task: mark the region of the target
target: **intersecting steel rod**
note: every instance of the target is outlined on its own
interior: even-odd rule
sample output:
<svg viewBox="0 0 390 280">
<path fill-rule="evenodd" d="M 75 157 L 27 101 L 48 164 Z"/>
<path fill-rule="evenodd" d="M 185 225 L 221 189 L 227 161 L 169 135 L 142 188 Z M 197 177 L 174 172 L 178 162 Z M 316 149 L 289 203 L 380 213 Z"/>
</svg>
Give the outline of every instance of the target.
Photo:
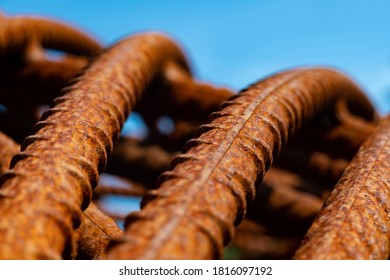
<svg viewBox="0 0 390 280">
<path fill-rule="evenodd" d="M 79 224 L 81 211 L 87 207 L 91 199 L 92 189 L 96 186 L 100 172 L 105 168 L 107 157 L 111 152 L 126 118 L 145 89 L 162 70 L 165 63 L 173 61 L 188 69 L 184 56 L 179 47 L 166 37 L 158 34 L 145 34 L 131 37 L 120 42 L 105 52 L 91 65 L 74 85 L 70 87 L 65 95 L 56 99 L 51 109 L 46 112 L 34 128 L 33 135 L 26 138 L 22 146 L 22 152 L 13 157 L 11 170 L 3 175 L 0 193 L 0 259 L 58 259 L 69 256 L 73 228 Z"/>
</svg>

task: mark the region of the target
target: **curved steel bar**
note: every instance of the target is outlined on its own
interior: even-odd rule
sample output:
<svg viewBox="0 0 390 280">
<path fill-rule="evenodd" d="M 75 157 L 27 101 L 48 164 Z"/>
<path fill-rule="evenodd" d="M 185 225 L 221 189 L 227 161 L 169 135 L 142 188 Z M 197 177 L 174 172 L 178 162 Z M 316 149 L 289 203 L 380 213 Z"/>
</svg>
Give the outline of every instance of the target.
<svg viewBox="0 0 390 280">
<path fill-rule="evenodd" d="M 28 17 L 4 17 L 1 22 L 0 37 L 0 57 L 8 54 L 23 53 L 29 47 L 31 43 L 38 43 L 45 48 L 54 49 L 77 55 L 89 56 L 98 54 L 102 49 L 99 43 L 87 35 L 73 27 L 53 20 L 40 18 Z"/>
<path fill-rule="evenodd" d="M 324 69 L 302 69 L 278 74 L 251 86 L 225 103 L 224 108 L 220 111 L 212 114 L 211 122 L 200 127 L 197 133 L 199 137 L 190 140 L 186 146 L 186 151 L 172 161 L 172 170 L 162 175 L 159 189 L 151 192 L 144 199 L 141 211 L 127 216 L 125 239 L 113 244 L 107 258 L 114 259 L 214 259 L 221 258 L 224 246 L 231 240 L 234 230 L 234 226 L 239 224 L 246 213 L 247 205 L 253 200 L 256 191 L 272 161 L 292 134 L 301 127 L 302 123 L 308 120 L 320 112 L 330 110 L 338 97 L 346 97 L 355 109 L 360 109 L 368 118 L 373 117 L 374 110 L 360 89 L 344 76 L 335 71 Z"/>
<path fill-rule="evenodd" d="M 74 238 L 72 247 L 72 259 L 102 259 L 106 256 L 107 247 L 110 241 L 115 238 L 119 238 L 124 232 L 116 225 L 115 221 L 104 213 L 100 211 L 94 203 L 91 203 L 87 209 L 83 213 L 81 219 L 81 223 L 74 233 Z M 0 149 L 1 153 L 0 162 L 0 176 L 8 170 L 11 159 L 13 155 L 20 151 L 20 145 L 19 145 L 6 135 L 0 132 Z"/>
<path fill-rule="evenodd" d="M 146 118 L 157 118 L 155 116 L 168 115 L 176 119 L 184 119 L 190 121 L 196 121 L 203 120 L 211 113 L 216 110 L 218 106 L 232 96 L 234 92 L 226 88 L 218 88 L 206 83 L 200 83 L 194 80 L 192 76 L 184 69 L 178 65 L 170 62 L 165 68 L 160 82 L 146 92 L 143 98 L 137 106 L 137 110 Z"/>
<path fill-rule="evenodd" d="M 11 165 L 12 169 L 3 175 L 0 193 L 0 259 L 57 259 L 70 256 L 72 231 L 79 223 L 82 210 L 86 209 L 91 199 L 92 189 L 96 186 L 100 172 L 105 168 L 107 157 L 111 152 L 126 118 L 145 89 L 162 70 L 168 61 L 175 61 L 188 69 L 185 58 L 179 47 L 169 39 L 159 34 L 144 34 L 125 39 L 103 53 L 85 72 L 75 84 L 68 89 L 66 94 L 56 99 L 51 109 L 43 115 L 41 121 L 36 124 L 32 135 L 26 138 L 22 146 L 22 151 L 13 158 Z"/>
<path fill-rule="evenodd" d="M 106 257 L 107 247 L 111 240 L 119 238 L 122 236 L 123 232 L 112 218 L 101 211 L 99 209 L 94 203 L 90 203 L 89 207 L 83 212 L 81 224 L 74 232 L 74 242 L 72 254 L 72 259 L 81 259 L 92 260 L 103 259 Z"/>
<path fill-rule="evenodd" d="M 300 247 L 295 254 L 294 259 L 388 259 L 390 252 L 390 220 L 389 216 L 390 208 L 390 119 L 389 116 L 380 123 L 375 131 L 361 147 L 326 201 L 319 215 L 307 233 Z"/>
</svg>

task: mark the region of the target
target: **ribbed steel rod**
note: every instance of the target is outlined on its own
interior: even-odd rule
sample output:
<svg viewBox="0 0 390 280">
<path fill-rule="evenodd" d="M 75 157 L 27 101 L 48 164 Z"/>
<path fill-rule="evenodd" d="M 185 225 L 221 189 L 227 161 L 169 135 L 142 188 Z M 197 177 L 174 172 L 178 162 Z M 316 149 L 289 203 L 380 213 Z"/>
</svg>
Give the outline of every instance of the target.
<svg viewBox="0 0 390 280">
<path fill-rule="evenodd" d="M 43 115 L 41 121 L 36 124 L 32 135 L 26 138 L 22 146 L 23 151 L 15 156 L 12 161 L 12 169 L 3 175 L 0 193 L 0 259 L 58 259 L 69 256 L 73 227 L 78 225 L 82 210 L 86 208 L 90 202 L 92 190 L 97 184 L 99 173 L 105 168 L 107 157 L 110 153 L 127 116 L 145 89 L 164 67 L 165 63 L 173 61 L 188 69 L 184 56 L 179 47 L 166 37 L 158 34 L 144 34 L 125 39 L 106 51 L 92 64 L 74 85 L 70 87 L 65 95 L 56 99 L 51 109 Z"/>
<path fill-rule="evenodd" d="M 234 231 L 234 226 L 239 224 L 246 212 L 247 204 L 251 202 L 269 166 L 292 134 L 304 123 L 320 112 L 330 110 L 338 98 L 347 98 L 348 102 L 368 117 L 374 115 L 374 110 L 359 88 L 347 78 L 336 71 L 325 69 L 304 69 L 285 72 L 271 77 L 253 85 L 228 101 L 222 110 L 211 115 L 213 121 L 200 127 L 197 133 L 198 137 L 188 141 L 185 153 L 173 160 L 172 170 L 163 174 L 159 188 L 144 199 L 141 211 L 127 217 L 125 238 L 111 248 L 107 257 L 114 259 L 217 259 L 222 257 L 223 247 L 230 241 Z"/>
<path fill-rule="evenodd" d="M 99 210 L 95 204 L 91 203 L 87 209 L 83 213 L 81 220 L 81 224 L 75 231 L 73 237 L 72 254 L 72 258 L 77 259 L 101 259 L 105 258 L 108 244 L 114 238 L 119 238 L 123 233 L 114 220 Z M 20 151 L 20 146 L 6 135 L 0 132 L 0 176 L 8 170 L 11 159 L 13 155 Z"/>
<path fill-rule="evenodd" d="M 311 227 L 294 257 L 296 259 L 388 259 L 390 252 L 390 126 L 390 116 L 380 123 L 375 131 L 361 147 L 326 201 L 324 207 Z"/>
</svg>

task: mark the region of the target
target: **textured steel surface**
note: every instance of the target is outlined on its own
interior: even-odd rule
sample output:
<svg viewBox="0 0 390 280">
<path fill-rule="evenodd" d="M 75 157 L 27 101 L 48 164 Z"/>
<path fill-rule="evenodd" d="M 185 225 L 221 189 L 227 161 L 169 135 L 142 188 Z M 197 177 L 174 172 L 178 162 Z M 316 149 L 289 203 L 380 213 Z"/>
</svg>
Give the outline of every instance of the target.
<svg viewBox="0 0 390 280">
<path fill-rule="evenodd" d="M 302 240 L 301 246 L 295 255 L 295 259 L 387 259 L 390 251 L 388 186 L 390 116 L 382 121 L 362 91 L 346 77 L 334 70 L 321 68 L 291 70 L 271 76 L 250 86 L 237 95 L 230 90 L 194 80 L 180 47 L 163 35 L 149 33 L 132 36 L 104 49 L 95 39 L 70 25 L 48 19 L 28 17 L 8 17 L 0 14 L 0 176 L 0 259 L 148 259 L 291 258 Z M 125 219 L 125 213 L 106 206 L 107 201 L 119 196 L 125 199 L 144 196 L 141 210 L 126 217 L 126 234 L 116 225 Z M 118 142 L 122 126 L 131 110 L 139 113 L 146 125 L 144 135 L 135 140 L 125 133 Z M 60 50 L 58 57 L 52 55 L 47 49 Z M 103 170 L 107 173 L 98 181 Z"/>
<path fill-rule="evenodd" d="M 101 46 L 92 38 L 72 26 L 48 19 L 29 17 L 3 17 L 0 23 L 1 27 L 0 32 L 0 57 L 11 54 L 17 54 L 24 53 L 30 48 L 35 45 L 38 45 L 44 48 L 54 49 L 77 55 L 82 55 L 86 56 L 95 55 L 101 51 Z"/>
<path fill-rule="evenodd" d="M 389 258 L 390 242 L 390 144 L 390 118 L 388 117 L 379 124 L 375 131 L 361 147 L 349 166 L 325 203 L 323 208 L 318 217 L 308 232 L 299 249 L 294 256 L 295 259 L 385 259 Z"/>
<path fill-rule="evenodd" d="M 170 39 L 158 34 L 143 34 L 123 40 L 100 56 L 85 72 L 75 84 L 70 87 L 65 95 L 56 99 L 51 109 L 46 112 L 35 126 L 32 135 L 26 138 L 22 146 L 22 151 L 13 158 L 11 170 L 3 175 L 0 193 L 0 211 L 2 218 L 0 222 L 0 259 L 59 259 L 70 255 L 73 228 L 78 225 L 82 210 L 87 208 L 91 198 L 92 190 L 97 184 L 99 173 L 105 168 L 107 157 L 111 152 L 114 144 L 118 138 L 122 126 L 127 116 L 146 87 L 161 70 L 167 61 L 175 61 L 186 68 L 185 58 L 179 48 Z"/>
<path fill-rule="evenodd" d="M 15 154 L 20 151 L 20 146 L 14 141 L 6 135 L 1 132 L 0 133 L 0 175 L 2 174 L 9 169 L 9 166 L 12 158 L 14 154 Z"/>
<path fill-rule="evenodd" d="M 112 218 L 100 211 L 94 203 L 90 203 L 87 209 L 83 213 L 80 226 L 75 231 L 72 252 L 72 259 L 98 260 L 106 258 L 108 244 L 114 239 L 118 239 L 122 236 L 123 232 Z"/>
<path fill-rule="evenodd" d="M 112 239 L 119 238 L 123 233 L 114 220 L 98 209 L 94 203 L 91 203 L 81 216 L 81 222 L 79 227 L 75 230 L 72 248 L 72 259 L 104 259 L 106 256 L 107 248 Z M 0 176 L 9 169 L 9 165 L 12 157 L 13 156 L 20 151 L 20 146 L 5 134 L 0 133 L 0 149 L 1 153 L 0 162 Z"/>
<path fill-rule="evenodd" d="M 303 123 L 319 112 L 330 108 L 339 96 L 347 99 L 353 107 L 362 110 L 367 117 L 375 112 L 362 92 L 349 80 L 337 72 L 325 69 L 304 69 L 281 73 L 251 86 L 225 103 L 221 111 L 213 113 L 211 122 L 200 127 L 197 133 L 198 137 L 194 138 L 187 143 L 185 152 L 173 161 L 172 170 L 163 174 L 158 190 L 150 192 L 144 199 L 141 211 L 130 215 L 127 219 L 125 237 L 119 244 L 115 244 L 109 251 L 108 258 L 115 259 L 217 259 L 222 257 L 223 246 L 230 241 L 234 231 L 234 226 L 239 224 L 246 212 L 247 204 L 251 202 L 256 192 L 256 187 L 262 180 L 273 159 L 294 132 L 300 128 Z"/>
</svg>

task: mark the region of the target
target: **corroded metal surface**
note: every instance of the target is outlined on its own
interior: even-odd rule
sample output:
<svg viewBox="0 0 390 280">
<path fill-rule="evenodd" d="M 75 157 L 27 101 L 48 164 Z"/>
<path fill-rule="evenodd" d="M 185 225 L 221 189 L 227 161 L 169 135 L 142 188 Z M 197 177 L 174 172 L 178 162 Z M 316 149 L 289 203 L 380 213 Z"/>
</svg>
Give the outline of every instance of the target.
<svg viewBox="0 0 390 280">
<path fill-rule="evenodd" d="M 0 133 L 0 175 L 2 174 L 9 169 L 9 166 L 12 158 L 14 154 L 15 154 L 20 151 L 20 146 L 14 141 L 6 135 L 1 132 Z"/>
<path fill-rule="evenodd" d="M 10 108 L 29 108 L 35 105 L 45 104 L 49 104 L 53 99 L 59 95 L 62 89 L 70 84 L 71 79 L 75 78 L 80 73 L 82 68 L 86 66 L 87 62 L 86 58 L 79 58 L 73 57 L 58 61 L 51 61 L 46 59 L 24 62 L 14 62 L 2 63 L 0 66 L 0 74 L 2 78 L 2 82 L 0 85 L 0 102 Z"/>
<path fill-rule="evenodd" d="M 56 99 L 52 107 L 34 127 L 33 135 L 26 138 L 22 147 L 23 151 L 13 158 L 12 169 L 3 176 L 3 183 L 0 192 L 0 210 L 2 217 L 0 224 L 0 258 L 10 258 L 33 259 L 51 258 L 58 259 L 69 255 L 73 228 L 78 225 L 82 210 L 89 205 L 93 189 L 97 184 L 99 173 L 103 171 L 106 164 L 107 156 L 111 153 L 113 145 L 118 138 L 121 128 L 127 116 L 146 87 L 161 70 L 166 61 L 172 60 L 185 66 L 186 62 L 179 48 L 171 41 L 162 35 L 154 34 L 147 34 L 132 37 L 119 43 L 101 56 L 86 71 L 77 83 L 70 87 L 65 95 Z M 30 209 L 26 213 L 21 209 Z M 24 230 L 28 225 L 29 231 Z"/>
<path fill-rule="evenodd" d="M 264 259 L 268 260 L 281 259 L 290 259 L 299 245 L 300 240 L 300 236 L 287 236 L 283 235 L 275 236 L 275 234 L 268 232 L 267 228 L 250 220 L 246 219 L 236 228 L 234 237 L 228 246 L 228 250 L 234 250 L 235 254 L 239 254 L 236 258 L 247 260 L 248 259 Z"/>
<path fill-rule="evenodd" d="M 141 183 L 153 186 L 158 175 L 168 169 L 169 165 L 175 154 L 173 153 L 169 153 L 157 145 L 142 145 L 142 142 L 122 137 L 114 148 L 112 155 L 110 157 L 106 172 L 126 177 Z"/>
<path fill-rule="evenodd" d="M 246 217 L 251 219 L 265 226 L 270 230 L 284 234 L 287 233 L 290 235 L 301 236 L 305 233 L 321 209 L 323 202 L 321 195 L 322 186 L 318 186 L 312 181 L 307 180 L 287 170 L 272 167 L 267 172 L 262 183 L 258 188 L 253 202 L 248 207 Z"/>
<path fill-rule="evenodd" d="M 295 255 L 295 259 L 385 259 L 389 258 L 390 242 L 390 219 L 389 215 L 390 207 L 390 137 L 390 117 L 383 121 L 369 138 L 362 146 L 348 167 L 332 193 L 326 201 L 323 209 L 305 237 L 301 246 Z"/>
<path fill-rule="evenodd" d="M 251 202 L 256 192 L 256 187 L 262 180 L 273 159 L 277 155 L 290 136 L 315 114 L 329 108 L 340 97 L 346 98 L 368 114 L 373 114 L 374 110 L 359 89 L 349 80 L 337 72 L 325 69 L 306 69 L 286 72 L 271 77 L 250 87 L 224 104 L 224 109 L 213 114 L 211 123 L 201 126 L 197 133 L 198 137 L 191 140 L 187 143 L 185 152 L 173 161 L 172 170 L 163 174 L 158 190 L 152 192 L 144 198 L 141 212 L 131 214 L 127 219 L 125 239 L 110 250 L 108 257 L 115 259 L 199 259 L 221 258 L 223 248 L 230 240 L 234 231 L 234 226 L 239 224 L 246 212 L 247 204 Z"/>
<path fill-rule="evenodd" d="M 112 218 L 100 211 L 94 203 L 91 203 L 87 209 L 84 212 L 81 218 L 81 223 L 74 233 L 74 242 L 72 250 L 72 259 L 94 259 L 94 260 L 106 258 L 108 244 L 114 239 L 118 239 L 122 236 L 123 232 Z"/>
<path fill-rule="evenodd" d="M 27 17 L 3 17 L 0 22 L 1 26 L 0 33 L 0 57 L 5 55 L 25 53 L 32 45 L 37 44 L 45 48 L 55 49 L 77 55 L 84 55 L 86 56 L 95 55 L 101 51 L 101 46 L 93 39 L 84 33 L 73 27 L 53 20 L 41 18 Z"/>
<path fill-rule="evenodd" d="M 119 238 L 123 233 L 114 220 L 98 209 L 94 203 L 91 203 L 81 216 L 81 221 L 80 225 L 74 233 L 74 236 L 72 248 L 72 259 L 105 259 L 108 245 L 111 240 Z M 9 165 L 12 157 L 20 150 L 20 146 L 7 136 L 0 132 L 0 149 L 1 153 L 0 162 L 0 176 L 9 169 Z"/>
<path fill-rule="evenodd" d="M 0 259 L 150 259 L 291 258 L 303 238 L 300 249 L 294 254 L 296 259 L 385 259 L 389 257 L 388 177 L 389 169 L 388 139 L 390 118 L 381 121 L 365 94 L 346 77 L 334 70 L 320 68 L 291 70 L 271 76 L 250 86 L 237 95 L 228 89 L 197 81 L 192 76 L 183 53 L 173 41 L 163 35 L 152 33 L 132 36 L 104 49 L 96 40 L 72 26 L 48 19 L 25 17 L 8 17 L 0 14 L 0 131 L 0 171 Z M 125 214 L 104 207 L 106 196 L 143 197 L 141 210 L 126 217 L 126 232 L 121 231 L 116 223 L 125 220 Z M 146 124 L 146 134 L 135 141 L 126 134 L 118 141 L 122 126 L 131 111 L 136 111 Z M 95 190 L 102 170 L 110 173 L 111 183 L 104 177 Z M 46 49 L 55 49 L 63 52 L 57 57 L 52 57 Z M 162 120 L 169 122 L 168 129 L 161 126 Z M 12 139 L 20 142 L 24 139 L 21 152 L 18 145 Z M 338 180 L 338 184 L 324 204 L 325 200 Z M 323 205 L 320 216 L 312 223 Z"/>
</svg>

